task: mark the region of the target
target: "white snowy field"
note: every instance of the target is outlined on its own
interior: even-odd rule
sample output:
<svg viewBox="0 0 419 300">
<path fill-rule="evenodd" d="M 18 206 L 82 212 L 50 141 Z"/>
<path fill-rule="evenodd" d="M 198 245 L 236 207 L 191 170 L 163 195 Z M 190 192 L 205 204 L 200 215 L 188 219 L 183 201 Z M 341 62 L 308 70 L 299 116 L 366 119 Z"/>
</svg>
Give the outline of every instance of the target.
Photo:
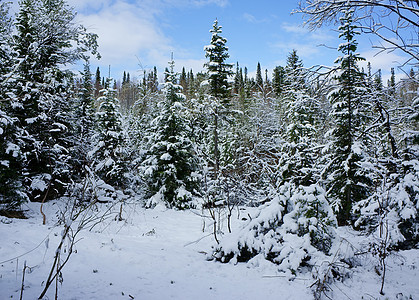
<svg viewBox="0 0 419 300">
<path fill-rule="evenodd" d="M 176 211 L 161 207 L 146 210 L 137 205 L 125 205 L 122 213 L 123 221 L 108 220 L 97 225 L 90 232 L 87 228 L 79 233 L 75 250 L 62 272 L 62 283 L 58 283 L 58 299 L 200 299 L 313 299 L 311 273 L 299 274 L 291 281 L 276 270 L 276 266 L 264 260 L 256 259 L 252 263 L 226 264 L 207 260 L 214 241 L 211 235 L 212 227 L 210 220 L 206 220 L 206 227 L 203 233 L 203 219 L 198 211 Z M 24 281 L 23 299 L 38 299 L 49 273 L 60 238 L 63 226 L 55 226 L 56 214 L 60 206 L 51 202 L 44 205 L 47 217 L 47 224 L 43 225 L 38 203 L 27 204 L 29 219 L 23 220 L 0 217 L 0 299 L 20 299 L 24 261 L 27 265 Z M 352 277 L 331 285 L 328 295 L 333 299 L 419 299 L 419 249 L 400 252 L 389 257 L 383 297 L 379 294 L 380 278 L 374 270 L 377 260 L 372 257 L 364 257 L 364 266 L 351 269 Z M 233 218 L 233 230 L 242 223 L 241 217 L 252 213 L 251 209 L 237 218 L 237 210 Z M 55 282 L 46 295 L 45 299 L 55 299 Z M 349 239 L 352 233 L 344 227 L 340 233 Z M 361 237 L 354 237 L 354 242 Z M 62 258 L 66 255 L 63 249 Z"/>
</svg>

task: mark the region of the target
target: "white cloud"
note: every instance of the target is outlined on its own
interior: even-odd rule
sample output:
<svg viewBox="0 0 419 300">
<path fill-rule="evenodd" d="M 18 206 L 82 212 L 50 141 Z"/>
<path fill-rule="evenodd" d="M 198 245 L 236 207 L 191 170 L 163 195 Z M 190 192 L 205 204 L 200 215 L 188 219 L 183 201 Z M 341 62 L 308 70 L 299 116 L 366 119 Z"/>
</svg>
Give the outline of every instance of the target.
<svg viewBox="0 0 419 300">
<path fill-rule="evenodd" d="M 360 66 L 366 67 L 368 62 L 372 63 L 371 64 L 372 68 L 377 70 L 379 69 L 386 70 L 390 70 L 392 66 L 393 67 L 400 66 L 406 59 L 406 57 L 401 56 L 397 54 L 394 52 L 388 53 L 384 52 L 380 53 L 377 53 L 377 50 L 372 49 L 374 50 L 365 51 L 360 53 L 360 56 L 365 58 L 367 62 L 362 62 L 361 61 Z"/>
<path fill-rule="evenodd" d="M 302 38 L 302 37 L 310 39 L 313 43 L 318 43 L 318 44 L 327 42 L 332 40 L 336 36 L 334 35 L 333 35 L 327 30 L 320 28 L 313 31 L 311 31 L 307 28 L 299 24 L 284 23 L 280 26 L 285 32 L 293 34 L 295 38 L 296 37 Z"/>
<path fill-rule="evenodd" d="M 293 49 L 297 50 L 298 55 L 302 57 L 307 57 L 317 53 L 319 53 L 320 49 L 314 45 L 305 43 L 292 42 L 282 43 L 284 42 L 279 42 L 275 44 L 274 43 L 273 47 L 280 50 L 284 53 L 288 53 L 292 51 Z"/>
<path fill-rule="evenodd" d="M 194 73 L 196 73 L 201 71 L 204 69 L 203 66 L 206 62 L 206 59 L 186 59 L 182 58 L 176 59 L 176 56 L 175 59 L 175 69 L 177 72 L 181 72 L 181 68 L 185 66 L 185 70 L 188 71 L 192 69 Z"/>
<path fill-rule="evenodd" d="M 176 65 L 198 71 L 202 69 L 203 60 L 197 59 L 183 59 L 183 57 L 191 57 L 189 53 L 174 44 L 172 40 L 165 35 L 161 28 L 162 24 L 157 22 L 157 17 L 164 5 L 180 5 L 186 3 L 197 5 L 212 4 L 222 5 L 227 1 L 208 1 L 178 0 L 174 1 L 162 0 L 151 1 L 147 0 L 130 3 L 123 1 L 113 2 L 109 0 L 103 2 L 94 0 L 87 3 L 80 0 L 71 0 L 71 5 L 84 12 L 78 14 L 77 21 L 87 27 L 89 31 L 98 34 L 99 53 L 103 56 L 100 61 L 92 61 L 93 66 L 99 65 L 102 69 L 107 70 L 108 65 L 112 65 L 112 76 L 119 77 L 123 70 L 129 71 L 133 75 L 142 74 L 143 70 L 148 70 L 156 66 L 162 71 L 168 65 L 172 51 L 175 55 Z M 92 11 L 92 7 L 99 9 Z"/>
<path fill-rule="evenodd" d="M 325 29 L 319 29 L 315 31 L 311 31 L 304 27 L 298 24 L 288 23 L 285 22 L 281 24 L 282 33 L 275 42 L 271 44 L 271 47 L 282 55 L 287 56 L 293 49 L 297 50 L 297 54 L 302 58 L 304 63 L 308 66 L 311 64 L 315 64 L 319 57 L 326 58 L 324 63 L 333 63 L 327 56 L 330 50 L 324 45 L 332 45 L 337 42 L 333 39 L 337 38 L 329 31 Z"/>
<path fill-rule="evenodd" d="M 172 26 L 159 20 L 167 8 L 198 7 L 211 5 L 221 7 L 229 6 L 229 0 L 139 0 L 135 1 L 129 0 L 67 0 L 68 5 L 74 8 L 77 13 L 76 22 L 86 27 L 89 32 L 98 34 L 99 51 L 102 57 L 99 61 L 92 59 L 91 64 L 93 69 L 100 65 L 103 75 L 107 75 L 108 66 L 111 65 L 111 76 L 118 78 L 124 70 L 130 72 L 132 76 L 140 76 L 144 70 L 149 70 L 155 66 L 161 71 L 167 66 L 172 52 L 174 52 L 176 64 L 180 69 L 183 65 L 188 70 L 192 68 L 195 72 L 202 71 L 205 58 L 191 58 L 191 53 L 177 45 L 173 40 L 164 33 L 163 26 Z M 18 10 L 17 0 L 12 0 L 14 11 Z"/>
<path fill-rule="evenodd" d="M 395 52 L 384 52 L 378 53 L 378 49 L 373 49 L 366 51 L 360 52 L 360 56 L 366 59 L 366 61 L 361 61 L 359 64 L 360 67 L 364 68 L 365 72 L 367 72 L 367 63 L 369 62 L 371 63 L 372 73 L 376 73 L 380 68 L 382 72 L 383 83 L 386 84 L 391 75 L 390 74 L 391 68 L 395 68 L 396 81 L 405 76 L 404 72 L 397 67 L 401 66 L 408 58 L 400 55 Z"/>
<path fill-rule="evenodd" d="M 227 0 L 189 0 L 190 3 L 195 5 L 202 6 L 212 4 L 214 4 L 218 6 L 223 7 L 227 6 L 229 3 L 229 1 Z"/>
<path fill-rule="evenodd" d="M 87 0 L 89 1 L 83 0 L 68 0 L 67 2 L 70 6 L 75 8 L 76 11 L 83 10 L 90 10 L 97 11 L 104 7 L 109 7 L 110 3 L 111 5 L 111 0 Z"/>
<path fill-rule="evenodd" d="M 111 65 L 127 69 L 137 68 L 138 62 L 136 56 L 145 61 L 149 61 L 149 57 L 153 56 L 153 52 L 161 53 L 161 55 L 169 55 L 171 48 L 170 43 L 172 42 L 166 37 L 155 23 L 152 15 L 142 9 L 124 2 L 121 2 L 102 8 L 98 13 L 89 15 L 78 14 L 78 20 L 92 32 L 98 34 L 99 51 L 103 58 L 97 63 L 104 66 Z"/>
<path fill-rule="evenodd" d="M 285 30 L 285 31 L 289 33 L 302 34 L 306 34 L 310 32 L 305 28 L 300 25 L 287 23 L 283 23 L 281 26 L 281 28 Z"/>
<path fill-rule="evenodd" d="M 244 13 L 242 16 L 244 20 L 248 21 L 247 22 L 256 24 L 257 23 L 264 23 L 268 21 L 269 20 L 265 18 L 263 19 L 259 19 L 257 18 L 253 15 L 249 13 Z"/>
</svg>

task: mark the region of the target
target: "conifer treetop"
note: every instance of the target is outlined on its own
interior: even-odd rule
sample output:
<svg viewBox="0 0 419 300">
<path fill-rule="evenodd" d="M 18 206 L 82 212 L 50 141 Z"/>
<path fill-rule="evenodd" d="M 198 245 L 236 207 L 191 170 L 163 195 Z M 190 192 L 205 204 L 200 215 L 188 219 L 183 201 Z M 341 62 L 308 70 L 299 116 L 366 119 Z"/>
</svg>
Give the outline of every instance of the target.
<svg viewBox="0 0 419 300">
<path fill-rule="evenodd" d="M 223 33 L 219 24 L 217 18 L 214 22 L 213 27 L 210 31 L 212 34 L 210 45 L 204 47 L 205 52 L 205 57 L 210 60 L 204 65 L 207 69 L 209 78 L 210 92 L 211 95 L 218 98 L 228 98 L 229 94 L 229 90 L 228 77 L 234 73 L 231 70 L 234 65 L 226 63 L 226 61 L 229 57 L 228 51 L 228 47 L 226 45 L 227 40 L 219 34 Z"/>
</svg>

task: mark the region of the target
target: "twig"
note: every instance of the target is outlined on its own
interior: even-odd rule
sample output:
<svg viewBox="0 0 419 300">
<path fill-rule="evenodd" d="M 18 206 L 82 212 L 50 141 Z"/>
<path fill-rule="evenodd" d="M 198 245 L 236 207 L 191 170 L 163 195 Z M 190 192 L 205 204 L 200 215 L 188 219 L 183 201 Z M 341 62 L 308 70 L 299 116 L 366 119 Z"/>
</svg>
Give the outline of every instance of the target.
<svg viewBox="0 0 419 300">
<path fill-rule="evenodd" d="M 283 275 L 263 275 L 262 278 L 289 278 L 289 276 Z M 309 279 L 294 277 L 291 279 L 294 280 L 308 281 Z"/>
<path fill-rule="evenodd" d="M 3 264 L 14 260 L 24 256 L 32 252 L 41 246 L 44 241 L 48 238 L 50 234 L 54 229 L 51 229 L 51 230 L 45 238 L 34 248 L 22 254 L 7 260 L 3 261 L 0 262 L 0 264 Z"/>
<path fill-rule="evenodd" d="M 51 184 L 51 181 L 50 181 L 46 192 L 44 197 L 43 198 L 40 208 L 40 213 L 42 214 L 43 218 L 43 225 L 46 225 L 46 216 L 43 211 L 43 205 L 49 192 Z"/>
<path fill-rule="evenodd" d="M 203 239 L 207 237 L 212 235 L 214 233 L 211 233 L 206 235 L 202 237 L 201 237 L 198 239 L 194 241 L 188 243 L 183 246 L 186 247 L 192 244 L 196 244 L 197 243 Z"/>
<path fill-rule="evenodd" d="M 24 282 L 25 278 L 26 264 L 26 259 L 24 262 L 24 265 L 22 277 L 22 282 L 21 287 L 20 300 L 24 299 L 23 298 Z"/>
</svg>

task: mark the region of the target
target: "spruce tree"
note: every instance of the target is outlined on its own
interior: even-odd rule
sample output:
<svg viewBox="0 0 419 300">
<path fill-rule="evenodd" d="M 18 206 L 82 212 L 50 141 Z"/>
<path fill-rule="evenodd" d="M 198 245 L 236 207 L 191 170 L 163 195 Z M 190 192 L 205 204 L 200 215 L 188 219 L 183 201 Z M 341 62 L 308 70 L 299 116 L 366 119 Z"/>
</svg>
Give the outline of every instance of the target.
<svg viewBox="0 0 419 300">
<path fill-rule="evenodd" d="M 111 87 L 113 79 L 108 77 L 106 85 L 108 87 L 100 92 L 104 95 L 97 99 L 99 106 L 96 115 L 97 131 L 93 138 L 95 146 L 89 154 L 90 159 L 93 161 L 93 169 L 104 182 L 117 187 L 124 187 L 125 183 L 125 173 L 127 169 L 125 147 L 125 138 L 122 129 L 122 116 L 120 112 L 119 101 L 116 97 L 116 90 Z"/>
<path fill-rule="evenodd" d="M 103 87 L 101 81 L 101 76 L 99 67 L 97 67 L 95 75 L 94 90 L 94 96 L 96 100 L 99 96 L 100 90 L 102 90 Z"/>
<path fill-rule="evenodd" d="M 182 88 L 183 90 L 183 92 L 186 96 L 188 88 L 187 83 L 187 77 L 186 72 L 184 67 L 183 66 L 182 70 L 179 80 L 179 84 Z"/>
<path fill-rule="evenodd" d="M 22 156 L 19 138 L 22 128 L 19 126 L 17 118 L 13 117 L 13 104 L 15 101 L 10 97 L 8 92 L 12 86 L 9 81 L 12 70 L 13 63 L 12 58 L 12 42 L 10 38 L 12 30 L 12 22 L 9 13 L 9 3 L 0 2 L 0 100 L 0 194 L 0 214 L 5 214 L 9 211 L 15 210 L 19 210 L 21 205 L 27 198 L 22 185 L 23 178 L 21 170 Z"/>
<path fill-rule="evenodd" d="M 218 25 L 218 20 L 216 19 L 213 24 L 213 27 L 210 31 L 212 35 L 211 38 L 210 45 L 204 47 L 205 55 L 209 60 L 204 66 L 207 68 L 207 76 L 208 74 L 210 100 L 212 108 L 213 124 L 212 136 L 211 140 L 212 146 L 211 154 L 212 152 L 213 177 L 217 178 L 219 174 L 220 166 L 219 132 L 219 116 L 222 109 L 222 105 L 228 106 L 230 103 L 230 96 L 231 96 L 228 77 L 232 75 L 231 64 L 226 63 L 226 59 L 229 59 L 228 48 L 226 45 L 227 40 L 221 36 L 222 30 L 222 26 Z"/>
<path fill-rule="evenodd" d="M 81 58 L 87 58 L 86 52 L 90 51 L 96 55 L 96 35 L 88 33 L 84 27 L 74 23 L 75 14 L 64 0 L 45 0 L 41 1 L 23 0 L 20 4 L 20 10 L 15 20 L 16 32 L 14 36 L 15 70 L 13 91 L 15 100 L 18 104 L 14 106 L 14 113 L 23 129 L 22 138 L 23 169 L 26 176 L 25 184 L 33 200 L 40 200 L 47 194 L 51 197 L 60 195 L 64 190 L 63 184 L 69 181 L 72 167 L 70 163 L 69 150 L 73 145 L 74 141 L 70 113 L 72 100 L 71 85 L 73 81 L 73 73 L 62 69 L 65 65 L 74 63 Z"/>
<path fill-rule="evenodd" d="M 285 78 L 284 82 L 286 86 L 296 90 L 305 88 L 305 73 L 303 68 L 303 64 L 297 53 L 295 49 L 287 56 L 287 63 L 284 70 L 285 72 Z"/>
<path fill-rule="evenodd" d="M 391 68 L 391 76 L 388 82 L 388 86 L 389 92 L 390 95 L 394 96 L 395 92 L 396 81 L 395 77 L 395 73 L 394 68 Z"/>
<path fill-rule="evenodd" d="M 228 49 L 226 45 L 227 40 L 221 36 L 222 30 L 222 26 L 218 25 L 218 20 L 214 20 L 213 28 L 210 31 L 212 35 L 210 45 L 205 46 L 205 57 L 210 60 L 204 65 L 207 69 L 210 89 L 210 94 L 225 104 L 229 103 L 230 93 L 230 89 L 228 79 L 232 74 L 232 65 L 225 62 L 229 58 Z"/>
<path fill-rule="evenodd" d="M 332 153 L 328 160 L 327 172 L 328 192 L 329 199 L 332 201 L 332 206 L 337 214 L 337 218 L 339 225 L 345 225 L 354 222 L 355 218 L 352 214 L 353 204 L 367 198 L 369 194 L 368 187 L 370 183 L 369 179 L 363 174 L 362 169 L 358 163 L 362 158 L 364 146 L 362 141 L 359 137 L 365 122 L 362 115 L 362 103 L 361 99 L 366 90 L 363 80 L 364 76 L 360 71 L 357 65 L 358 61 L 365 60 L 356 54 L 357 44 L 354 36 L 360 33 L 356 31 L 356 27 L 353 23 L 352 16 L 353 11 L 347 10 L 341 19 L 340 36 L 345 42 L 340 45 L 339 50 L 345 55 L 335 60 L 339 65 L 338 69 L 341 74 L 337 77 L 338 85 L 330 94 L 330 101 L 332 105 L 332 114 L 335 125 L 330 132 L 332 137 L 331 148 Z"/>
<path fill-rule="evenodd" d="M 90 65 L 87 60 L 84 65 L 84 69 L 81 73 L 81 84 L 76 102 L 76 106 L 74 110 L 75 136 L 75 146 L 72 154 L 76 167 L 76 172 L 79 176 L 84 171 L 84 167 L 89 165 L 88 158 L 88 153 L 92 146 L 92 136 L 94 132 L 95 126 L 94 92 L 94 88 L 92 80 L 92 74 L 90 71 Z"/>
<path fill-rule="evenodd" d="M 263 88 L 263 81 L 261 69 L 260 63 L 258 61 L 256 72 L 256 82 L 257 88 L 258 90 L 262 90 Z"/>
<path fill-rule="evenodd" d="M 197 92 L 197 90 L 195 78 L 192 68 L 188 73 L 187 77 L 188 85 L 188 94 L 189 98 L 194 98 Z"/>
<path fill-rule="evenodd" d="M 273 73 L 272 85 L 276 96 L 280 96 L 283 90 L 285 73 L 284 68 L 280 66 L 278 66 L 274 68 Z"/>
<path fill-rule="evenodd" d="M 164 100 L 159 103 L 160 107 L 160 111 L 156 119 L 152 122 L 148 139 L 148 150 L 142 165 L 143 174 L 148 187 L 149 205 L 153 205 L 159 202 L 165 203 L 168 207 L 180 209 L 186 209 L 194 206 L 193 200 L 199 193 L 199 177 L 197 172 L 198 168 L 194 147 L 190 139 L 191 131 L 187 117 L 187 110 L 184 105 L 185 97 L 181 92 L 182 88 L 177 83 L 177 75 L 174 71 L 174 61 L 169 62 L 169 72 L 165 74 L 167 80 L 164 87 Z"/>
<path fill-rule="evenodd" d="M 375 89 L 379 91 L 381 91 L 383 88 L 383 84 L 382 79 L 381 70 L 380 68 L 377 72 L 377 73 L 374 77 L 374 81 Z"/>
</svg>

